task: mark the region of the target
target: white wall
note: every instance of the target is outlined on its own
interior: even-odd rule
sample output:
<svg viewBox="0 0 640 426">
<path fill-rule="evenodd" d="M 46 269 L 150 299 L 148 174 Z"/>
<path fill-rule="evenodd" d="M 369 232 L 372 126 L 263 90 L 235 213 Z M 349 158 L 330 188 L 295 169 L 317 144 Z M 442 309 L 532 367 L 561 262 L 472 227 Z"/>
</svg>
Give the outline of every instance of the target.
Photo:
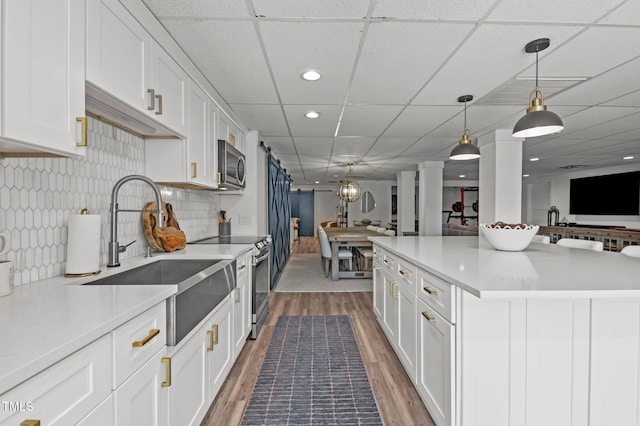
<svg viewBox="0 0 640 426">
<path fill-rule="evenodd" d="M 392 186 L 397 185 L 396 181 L 369 181 L 363 180 L 358 182 L 363 192 L 368 191 L 372 193 L 375 200 L 376 206 L 373 210 L 368 213 L 362 213 L 360 200 L 348 204 L 349 222 L 348 226 L 353 226 L 354 220 L 358 221 L 366 218 L 372 220 L 380 220 L 381 226 L 388 227 L 388 224 L 391 220 L 391 204 Z"/>
<path fill-rule="evenodd" d="M 580 224 L 607 225 L 624 226 L 630 228 L 640 228 L 640 216 L 620 216 L 598 215 L 573 215 L 569 214 L 569 193 L 570 179 L 593 176 L 628 172 L 640 170 L 640 165 L 636 164 L 622 167 L 616 167 L 596 169 L 573 172 L 547 179 L 530 179 L 528 178 L 523 180 L 523 195 L 527 191 L 531 191 L 531 187 L 546 183 L 550 185 L 550 205 L 541 205 L 540 198 L 533 197 L 523 197 L 523 204 L 531 198 L 533 206 L 523 205 L 523 212 L 528 210 L 535 211 L 548 210 L 551 205 L 555 205 L 559 209 L 561 222 L 565 217 L 567 222 L 574 222 Z M 543 223 L 535 223 L 537 224 L 546 225 L 546 215 Z M 533 219 L 539 221 L 540 214 L 538 216 Z"/>
</svg>

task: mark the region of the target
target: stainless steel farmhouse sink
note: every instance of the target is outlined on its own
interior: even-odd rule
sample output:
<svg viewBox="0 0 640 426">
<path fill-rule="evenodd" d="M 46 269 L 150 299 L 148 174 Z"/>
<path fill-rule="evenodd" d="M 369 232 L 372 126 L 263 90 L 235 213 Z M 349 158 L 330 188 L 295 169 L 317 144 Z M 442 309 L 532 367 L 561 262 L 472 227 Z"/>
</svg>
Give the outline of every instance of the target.
<svg viewBox="0 0 640 426">
<path fill-rule="evenodd" d="M 167 345 L 176 345 L 203 319 L 236 288 L 235 265 L 235 260 L 189 259 L 163 259 L 84 284 L 87 285 L 177 285 L 177 292 L 167 300 Z"/>
</svg>

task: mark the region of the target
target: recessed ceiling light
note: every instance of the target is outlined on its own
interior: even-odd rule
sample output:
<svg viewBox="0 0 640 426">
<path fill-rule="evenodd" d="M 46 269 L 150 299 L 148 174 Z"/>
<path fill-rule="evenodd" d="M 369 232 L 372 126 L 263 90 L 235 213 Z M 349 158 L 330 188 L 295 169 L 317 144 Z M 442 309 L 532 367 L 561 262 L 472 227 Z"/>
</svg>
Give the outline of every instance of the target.
<svg viewBox="0 0 640 426">
<path fill-rule="evenodd" d="M 319 184 L 320 182 L 319 181 L 315 181 L 315 184 Z"/>
<path fill-rule="evenodd" d="M 623 160 L 627 160 L 634 159 L 634 156 L 625 156 L 624 155 Z"/>
<path fill-rule="evenodd" d="M 467 176 L 463 174 L 462 174 L 458 176 L 460 177 L 458 178 L 464 178 Z"/>
<path fill-rule="evenodd" d="M 522 177 L 529 177 L 529 174 L 523 174 Z"/>
<path fill-rule="evenodd" d="M 319 113 L 315 111 L 310 111 L 305 113 L 305 117 L 311 119 L 316 119 L 320 117 L 320 113 Z"/>
<path fill-rule="evenodd" d="M 335 175 L 332 175 L 332 177 L 339 177 L 341 176 L 337 174 L 333 174 Z"/>
<path fill-rule="evenodd" d="M 307 70 L 301 74 L 301 76 L 304 80 L 311 81 L 316 81 L 320 79 L 321 78 L 321 74 L 317 71 L 313 70 Z"/>
<path fill-rule="evenodd" d="M 540 159 L 537 157 L 533 157 L 528 160 L 530 161 L 537 161 Z"/>
</svg>

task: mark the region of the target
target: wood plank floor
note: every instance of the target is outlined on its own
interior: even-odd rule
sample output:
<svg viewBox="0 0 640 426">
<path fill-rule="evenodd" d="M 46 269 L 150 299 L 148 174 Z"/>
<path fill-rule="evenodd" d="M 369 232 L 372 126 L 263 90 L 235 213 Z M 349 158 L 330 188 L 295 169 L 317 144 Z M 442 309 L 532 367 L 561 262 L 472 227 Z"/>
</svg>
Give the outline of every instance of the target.
<svg viewBox="0 0 640 426">
<path fill-rule="evenodd" d="M 279 316 L 284 315 L 349 315 L 365 366 L 384 421 L 386 425 L 434 425 L 428 413 L 377 322 L 372 307 L 372 292 L 359 292 L 357 293 L 271 293 L 270 310 L 257 340 L 248 340 L 217 397 L 212 404 L 202 424 L 203 426 L 236 425 L 240 423 L 245 407 L 248 402 L 272 333 Z"/>
</svg>

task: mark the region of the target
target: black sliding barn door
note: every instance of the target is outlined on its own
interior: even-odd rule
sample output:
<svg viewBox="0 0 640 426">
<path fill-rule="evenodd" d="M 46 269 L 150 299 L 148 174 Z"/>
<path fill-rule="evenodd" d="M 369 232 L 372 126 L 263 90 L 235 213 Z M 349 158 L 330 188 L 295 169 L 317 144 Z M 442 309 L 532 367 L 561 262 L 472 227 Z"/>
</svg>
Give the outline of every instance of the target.
<svg viewBox="0 0 640 426">
<path fill-rule="evenodd" d="M 271 252 L 270 266 L 271 274 L 271 289 L 275 286 L 285 266 L 290 254 L 290 193 L 291 179 L 277 161 L 270 154 L 267 158 L 268 178 L 268 206 L 269 210 L 268 214 L 269 232 L 273 241 Z"/>
</svg>

